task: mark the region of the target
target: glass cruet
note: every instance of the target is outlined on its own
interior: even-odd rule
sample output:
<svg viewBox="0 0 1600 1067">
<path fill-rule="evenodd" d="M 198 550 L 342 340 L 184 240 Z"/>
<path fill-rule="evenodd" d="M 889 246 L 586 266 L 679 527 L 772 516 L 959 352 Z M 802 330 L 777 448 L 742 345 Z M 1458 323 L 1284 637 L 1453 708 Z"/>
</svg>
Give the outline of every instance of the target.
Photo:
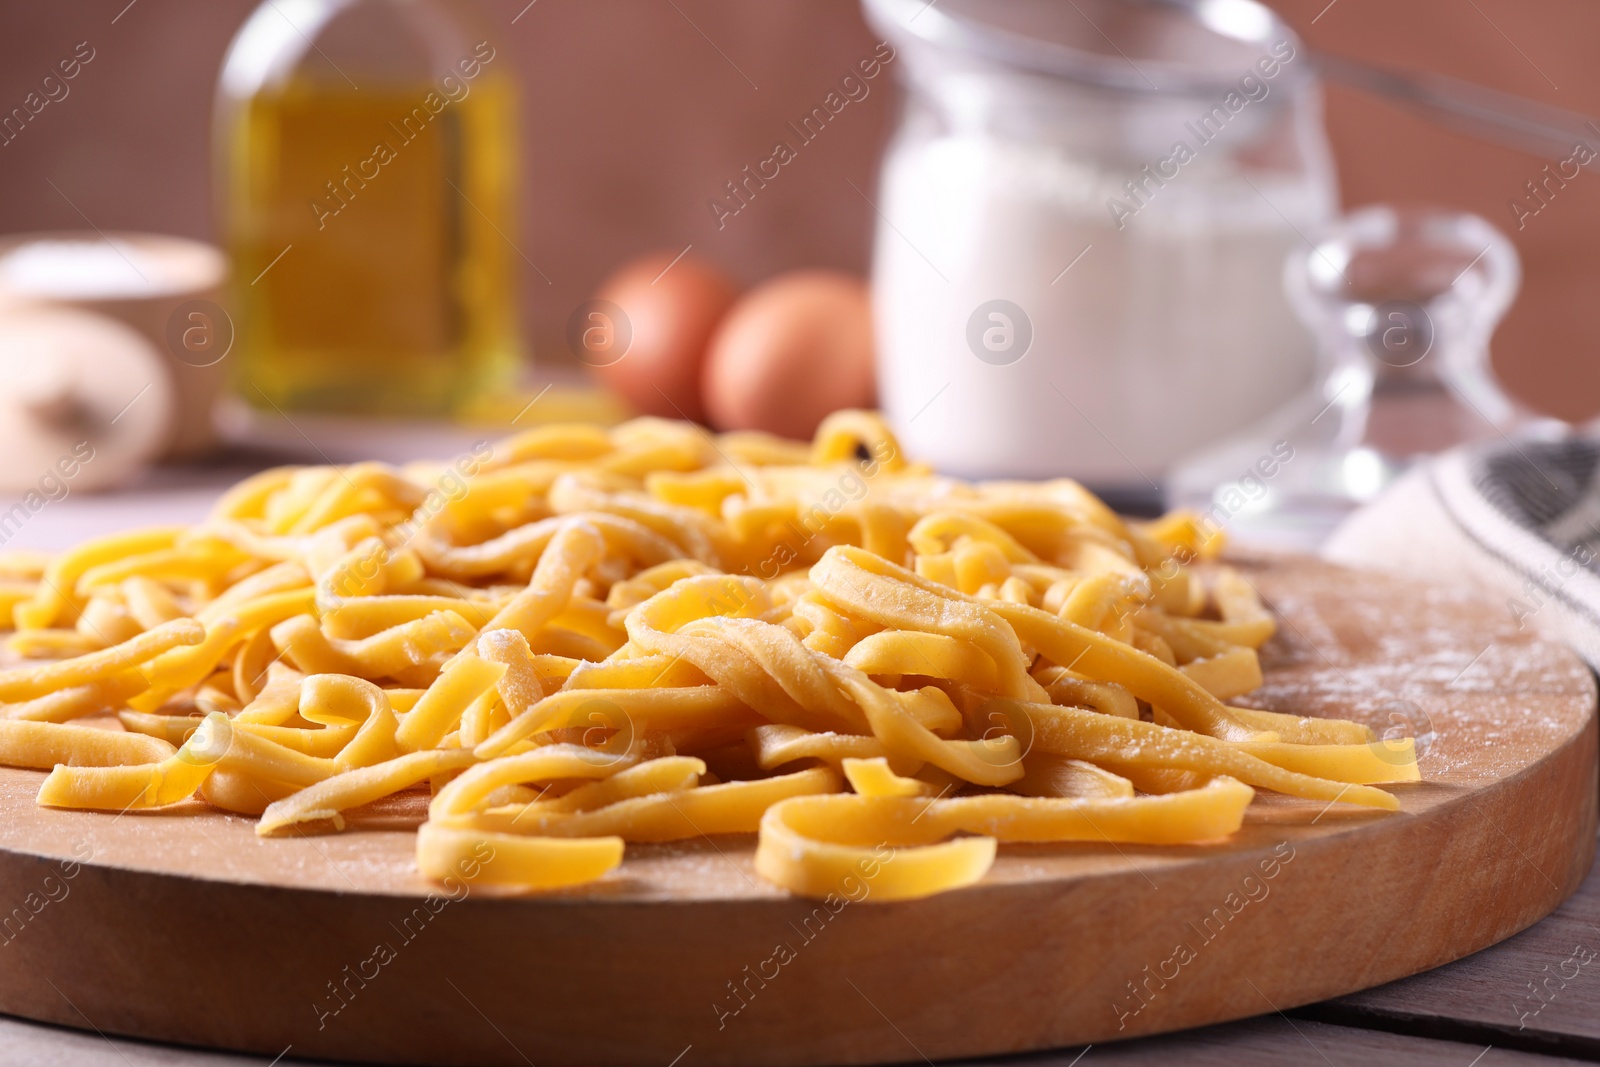
<svg viewBox="0 0 1600 1067">
<path fill-rule="evenodd" d="M 1480 217 L 1437 208 L 1378 205 L 1357 210 L 1290 253 L 1283 272 L 1288 299 L 1318 344 L 1320 376 L 1312 389 L 1261 422 L 1174 469 L 1169 484 L 1169 504 L 1197 510 L 1212 524 L 1263 542 L 1313 546 L 1348 512 L 1372 499 L 1419 459 L 1459 444 L 1499 435 L 1559 436 L 1566 424 L 1536 414 L 1500 388 L 1490 363 L 1489 339 L 1520 286 L 1519 260 L 1509 239 Z"/>
</svg>

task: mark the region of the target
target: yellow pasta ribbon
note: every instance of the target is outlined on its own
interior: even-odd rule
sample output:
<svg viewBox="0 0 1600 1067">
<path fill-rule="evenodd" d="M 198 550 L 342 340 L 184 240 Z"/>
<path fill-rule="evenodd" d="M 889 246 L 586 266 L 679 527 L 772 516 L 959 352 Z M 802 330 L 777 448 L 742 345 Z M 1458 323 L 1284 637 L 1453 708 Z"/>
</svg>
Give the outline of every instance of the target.
<svg viewBox="0 0 1600 1067">
<path fill-rule="evenodd" d="M 948 800 L 844 795 L 808 797 L 775 804 L 763 817 L 755 864 L 762 875 L 801 895 L 819 897 L 834 893 L 860 899 L 850 879 L 864 883 L 868 899 L 886 901 L 916 898 L 977 882 L 993 862 L 997 842 L 1103 841 L 1154 844 L 1176 844 L 1218 839 L 1237 831 L 1253 793 L 1246 785 L 1223 777 L 1200 789 L 1160 797 L 1050 800 L 994 794 Z M 958 831 L 986 835 L 936 843 Z"/>
<path fill-rule="evenodd" d="M 127 669 L 154 661 L 180 647 L 199 645 L 206 637 L 205 627 L 194 620 L 182 619 L 171 622 L 112 647 L 43 666 L 0 671 L 0 700 L 22 700 L 44 696 L 53 691 L 100 681 Z M 159 668 L 156 662 L 148 669 L 153 673 Z"/>
<path fill-rule="evenodd" d="M 231 747 L 233 734 L 225 716 L 214 714 L 172 755 L 152 764 L 105 767 L 56 766 L 42 785 L 36 801 L 42 806 L 79 808 L 119 812 L 168 806 L 190 799 Z"/>
<path fill-rule="evenodd" d="M 5 766 L 50 769 L 59 764 L 75 766 L 114 767 L 158 762 L 172 755 L 174 746 L 158 738 L 108 729 L 32 721 L 0 720 L 0 763 Z"/>
</svg>

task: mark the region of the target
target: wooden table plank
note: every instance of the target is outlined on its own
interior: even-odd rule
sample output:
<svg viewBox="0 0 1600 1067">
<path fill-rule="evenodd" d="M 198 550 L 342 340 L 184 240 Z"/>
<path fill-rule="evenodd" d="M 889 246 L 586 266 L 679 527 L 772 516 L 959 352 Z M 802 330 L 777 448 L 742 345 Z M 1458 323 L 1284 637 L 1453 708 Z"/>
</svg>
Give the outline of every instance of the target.
<svg viewBox="0 0 1600 1067">
<path fill-rule="evenodd" d="M 263 1067 L 270 1062 L 268 1058 L 199 1050 L 144 1042 L 128 1038 L 101 1036 L 92 1031 L 81 1031 L 47 1025 L 0 1015 L 0 1056 L 6 1064 L 25 1064 L 31 1067 Z M 273 1067 L 322 1067 L 286 1057 Z"/>
<path fill-rule="evenodd" d="M 1002 1059 L 964 1062 L 961 1067 L 1167 1067 L 1277 1067 L 1295 1063 L 1303 1067 L 1369 1067 L 1405 1064 L 1409 1067 L 1552 1067 L 1583 1062 L 1506 1049 L 1339 1026 L 1310 1020 L 1293 1020 L 1280 1016 L 1267 1016 L 1249 1020 L 1127 1042 Z"/>
<path fill-rule="evenodd" d="M 1362 1027 L 1372 1027 L 1600 1059 L 1600 864 L 1596 864 L 1576 894 L 1548 918 L 1495 946 L 1439 968 L 1337 1000 L 1300 1009 L 1297 1016 Z"/>
</svg>

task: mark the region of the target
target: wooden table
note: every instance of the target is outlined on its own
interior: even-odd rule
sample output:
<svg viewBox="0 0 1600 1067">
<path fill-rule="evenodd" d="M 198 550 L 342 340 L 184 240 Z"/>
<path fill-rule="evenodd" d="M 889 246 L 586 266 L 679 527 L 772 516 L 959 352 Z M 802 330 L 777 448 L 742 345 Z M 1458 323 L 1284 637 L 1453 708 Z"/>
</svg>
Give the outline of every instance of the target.
<svg viewBox="0 0 1600 1067">
<path fill-rule="evenodd" d="M 1333 1001 L 1281 1012 L 1263 1001 L 1261 1015 L 1250 1020 L 1141 1040 L 976 1062 L 1065 1067 L 1106 1065 L 1207 1064 L 1247 1067 L 1299 1061 L 1309 1067 L 1401 1063 L 1472 1067 L 1600 1061 L 1600 866 L 1596 866 L 1578 893 L 1542 922 L 1496 946 L 1433 971 Z M 131 522 L 129 511 L 148 514 L 155 496 L 167 522 L 198 519 L 216 490 L 243 472 L 229 463 L 207 469 L 160 473 L 139 492 L 64 502 L 40 513 L 9 547 L 60 545 Z M 0 1063 L 98 1067 L 212 1067 L 269 1063 L 268 1059 L 184 1049 L 97 1034 L 87 1019 L 81 1032 L 0 1016 Z M 916 1034 L 885 1018 L 903 1036 L 906 1063 L 924 1063 Z M 275 1062 L 278 1067 L 310 1064 L 294 1057 L 292 1046 Z M 1308 966 L 1315 966 L 1317 944 L 1299 946 Z M 204 995 L 202 990 L 174 990 L 174 996 Z M 681 1067 L 693 1067 L 692 1049 L 683 1057 Z M 527 1049 L 531 1063 L 538 1063 L 537 1050 Z"/>
</svg>

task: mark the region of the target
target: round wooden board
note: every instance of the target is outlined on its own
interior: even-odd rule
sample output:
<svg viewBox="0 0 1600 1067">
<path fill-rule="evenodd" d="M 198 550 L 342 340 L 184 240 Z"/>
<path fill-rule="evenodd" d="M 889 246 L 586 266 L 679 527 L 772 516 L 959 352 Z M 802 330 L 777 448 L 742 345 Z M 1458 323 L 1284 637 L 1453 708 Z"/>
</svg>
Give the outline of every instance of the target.
<svg viewBox="0 0 1600 1067">
<path fill-rule="evenodd" d="M 1500 940 L 1542 918 L 1575 889 L 1593 860 L 1596 826 L 1596 694 L 1590 671 L 1570 651 L 1518 629 L 1507 609 L 1462 592 L 1295 559 L 1253 561 L 1247 571 L 1282 617 L 1281 633 L 1266 649 L 1267 684 L 1245 704 L 1416 730 L 1426 782 L 1398 788 L 1404 812 L 1387 816 L 1263 795 L 1237 839 L 1205 847 L 1008 846 L 981 885 L 916 902 L 825 905 L 789 897 L 754 874 L 750 838 L 633 847 L 618 873 L 582 891 L 534 897 L 434 896 L 412 867 L 414 803 L 391 804 L 343 834 L 260 841 L 249 820 L 203 810 L 112 816 L 36 809 L 39 772 L 0 772 L 0 1011 L 66 1025 L 198 1045 L 368 1062 L 498 1065 L 876 1063 L 992 1054 L 1104 1041 L 1249 1016 L 1336 996 L 1444 963 Z"/>
</svg>

